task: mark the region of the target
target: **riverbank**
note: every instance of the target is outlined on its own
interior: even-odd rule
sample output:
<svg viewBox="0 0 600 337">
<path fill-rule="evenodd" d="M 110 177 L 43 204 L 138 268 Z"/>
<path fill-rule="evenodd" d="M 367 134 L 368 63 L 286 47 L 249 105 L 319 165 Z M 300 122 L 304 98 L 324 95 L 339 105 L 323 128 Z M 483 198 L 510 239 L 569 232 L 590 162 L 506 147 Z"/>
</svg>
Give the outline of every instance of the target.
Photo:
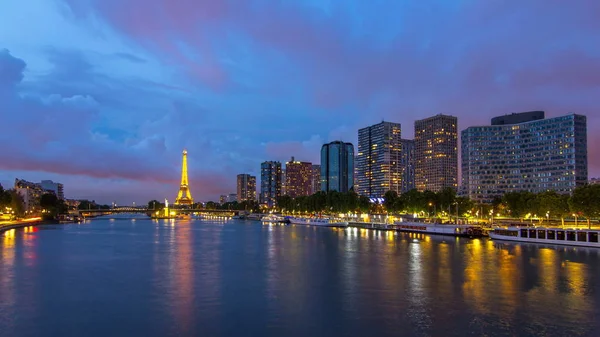
<svg viewBox="0 0 600 337">
<path fill-rule="evenodd" d="M 0 222 L 0 233 L 8 230 L 33 226 L 52 224 L 56 224 L 58 222 L 52 221 L 43 220 L 40 218 L 35 218 L 31 219 L 27 219 L 14 221 Z"/>
</svg>

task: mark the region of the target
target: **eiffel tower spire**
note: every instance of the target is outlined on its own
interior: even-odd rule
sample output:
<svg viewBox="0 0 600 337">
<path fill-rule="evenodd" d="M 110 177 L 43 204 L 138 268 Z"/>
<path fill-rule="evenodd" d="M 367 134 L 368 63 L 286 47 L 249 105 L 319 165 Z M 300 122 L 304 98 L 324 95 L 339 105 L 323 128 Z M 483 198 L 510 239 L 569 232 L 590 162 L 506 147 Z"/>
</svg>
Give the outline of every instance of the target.
<svg viewBox="0 0 600 337">
<path fill-rule="evenodd" d="M 193 205 L 193 199 L 190 192 L 189 187 L 188 181 L 187 164 L 187 152 L 185 149 L 183 150 L 181 183 L 179 191 L 175 203 L 177 205 Z"/>
</svg>

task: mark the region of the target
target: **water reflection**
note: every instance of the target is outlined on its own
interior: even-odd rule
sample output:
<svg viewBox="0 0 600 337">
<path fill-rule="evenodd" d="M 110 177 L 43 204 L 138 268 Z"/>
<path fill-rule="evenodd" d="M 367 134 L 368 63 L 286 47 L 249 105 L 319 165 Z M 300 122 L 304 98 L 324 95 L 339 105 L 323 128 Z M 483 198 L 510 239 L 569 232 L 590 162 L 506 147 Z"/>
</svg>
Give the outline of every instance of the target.
<svg viewBox="0 0 600 337">
<path fill-rule="evenodd" d="M 345 229 L 271 225 L 233 220 L 229 222 L 149 220 L 136 219 L 136 222 L 96 220 L 85 226 L 66 226 L 54 231 L 21 230 L 3 233 L 0 242 L 0 330 L 8 336 L 18 336 L 28 322 L 23 318 L 30 312 L 42 318 L 35 326 L 52 327 L 57 321 L 67 325 L 80 324 L 95 327 L 81 335 L 92 336 L 114 335 L 105 322 L 115 322 L 145 330 L 144 336 L 185 335 L 329 336 L 466 335 L 590 335 L 598 326 L 600 286 L 599 250 L 498 243 L 485 239 L 472 240 L 351 228 Z M 53 284 L 55 292 L 40 291 L 48 284 Z M 119 303 L 122 308 L 111 308 L 112 303 Z"/>
</svg>

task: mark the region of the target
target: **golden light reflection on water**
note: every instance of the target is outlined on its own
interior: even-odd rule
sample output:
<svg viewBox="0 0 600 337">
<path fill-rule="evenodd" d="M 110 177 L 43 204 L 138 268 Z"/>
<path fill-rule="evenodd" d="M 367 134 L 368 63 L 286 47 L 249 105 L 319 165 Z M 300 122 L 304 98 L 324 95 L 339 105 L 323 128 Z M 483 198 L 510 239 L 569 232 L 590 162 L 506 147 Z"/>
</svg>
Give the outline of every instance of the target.
<svg viewBox="0 0 600 337">
<path fill-rule="evenodd" d="M 15 229 L 11 229 L 2 233 L 2 244 L 0 248 L 2 252 L 0 263 L 0 307 L 5 306 L 9 308 L 15 304 L 15 284 L 13 267 L 15 263 L 15 239 Z"/>
</svg>

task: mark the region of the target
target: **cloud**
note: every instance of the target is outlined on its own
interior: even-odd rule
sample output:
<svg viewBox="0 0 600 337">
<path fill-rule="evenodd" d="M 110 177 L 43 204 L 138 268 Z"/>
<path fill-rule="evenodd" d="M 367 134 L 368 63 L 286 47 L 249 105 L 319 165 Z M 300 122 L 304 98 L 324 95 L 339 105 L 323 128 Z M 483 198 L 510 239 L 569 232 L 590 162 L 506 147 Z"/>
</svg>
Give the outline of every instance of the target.
<svg viewBox="0 0 600 337">
<path fill-rule="evenodd" d="M 9 164 L 12 170 L 34 170 L 39 168 L 109 181 L 113 179 L 153 185 L 159 190 L 177 182 L 181 148 L 189 148 L 191 173 L 201 184 L 192 191 L 200 198 L 212 198 L 233 190 L 237 172 L 258 174 L 260 161 L 298 159 L 318 162 L 321 143 L 339 138 L 356 144 L 357 129 L 384 120 L 402 123 L 402 137 L 412 138 L 414 120 L 440 113 L 458 116 L 460 129 L 479 124 L 488 124 L 491 117 L 517 111 L 546 110 L 549 117 L 574 112 L 588 115 L 588 130 L 600 128 L 597 110 L 599 103 L 600 42 L 597 0 L 576 1 L 566 6 L 559 0 L 534 0 L 519 4 L 500 1 L 346 1 L 315 5 L 312 1 L 265 2 L 257 0 L 239 1 L 95 0 L 55 2 L 59 16 L 48 2 L 43 7 L 49 21 L 42 25 L 61 28 L 57 34 L 49 34 L 41 28 L 27 27 L 18 58 L 5 51 L 0 53 L 0 103 L 5 111 L 20 111 L 4 121 L 31 132 L 15 149 L 18 160 Z M 600 176 L 599 151 L 590 145 L 590 175 Z M 13 50 L 21 45 L 7 33 L 11 28 L 0 23 L 0 35 Z M 14 1 L 10 4 L 27 16 L 27 5 Z M 68 48 L 57 36 L 73 38 Z M 19 137 L 12 131 L 5 138 Z"/>
</svg>

